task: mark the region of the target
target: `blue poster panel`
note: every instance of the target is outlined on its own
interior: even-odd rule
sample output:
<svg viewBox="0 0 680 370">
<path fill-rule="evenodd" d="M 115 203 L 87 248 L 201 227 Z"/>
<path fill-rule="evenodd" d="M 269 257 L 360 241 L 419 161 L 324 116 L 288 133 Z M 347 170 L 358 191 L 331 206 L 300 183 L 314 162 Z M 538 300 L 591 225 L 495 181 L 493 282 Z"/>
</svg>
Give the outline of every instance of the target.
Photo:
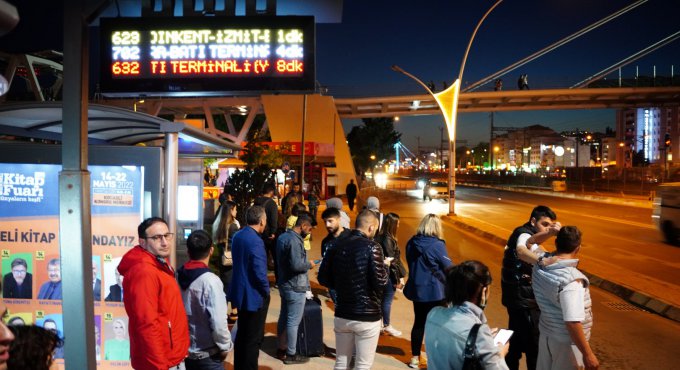
<svg viewBox="0 0 680 370">
<path fill-rule="evenodd" d="M 60 165 L 23 164 L 0 164 L 0 272 L 3 278 L 2 297 L 8 309 L 8 315 L 2 319 L 10 325 L 35 324 L 53 330 L 63 339 L 60 248 L 59 243 L 59 202 L 58 185 Z M 92 247 L 93 259 L 92 284 L 94 300 L 96 353 L 98 369 L 129 368 L 129 339 L 127 331 L 127 320 L 123 304 L 122 277 L 117 271 L 117 266 L 124 254 L 137 243 L 136 228 L 142 217 L 143 191 L 143 168 L 134 166 L 90 166 L 91 178 Z M 65 366 L 62 349 L 55 353 L 56 362 L 62 370 Z"/>
</svg>

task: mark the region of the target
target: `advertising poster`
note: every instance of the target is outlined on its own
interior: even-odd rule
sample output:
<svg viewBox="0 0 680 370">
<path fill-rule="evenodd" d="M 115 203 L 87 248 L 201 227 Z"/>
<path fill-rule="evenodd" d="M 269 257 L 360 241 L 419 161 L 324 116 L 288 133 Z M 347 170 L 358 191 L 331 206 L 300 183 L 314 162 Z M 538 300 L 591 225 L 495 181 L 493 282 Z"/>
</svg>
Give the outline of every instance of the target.
<svg viewBox="0 0 680 370">
<path fill-rule="evenodd" d="M 3 319 L 6 323 L 14 325 L 33 324 L 52 330 L 63 339 L 68 340 L 63 334 L 61 270 L 59 240 L 59 206 L 58 179 L 61 165 L 17 164 L 0 164 L 0 271 L 3 281 L 2 298 L 9 312 Z M 115 270 L 123 255 L 138 242 L 136 229 L 142 218 L 143 168 L 132 166 L 90 166 L 91 177 L 92 253 L 93 270 L 91 283 L 94 299 L 96 353 L 98 369 L 121 369 L 130 368 L 127 323 L 123 301 L 122 278 Z M 55 352 L 56 361 L 60 368 L 64 369 L 63 348 Z"/>
</svg>

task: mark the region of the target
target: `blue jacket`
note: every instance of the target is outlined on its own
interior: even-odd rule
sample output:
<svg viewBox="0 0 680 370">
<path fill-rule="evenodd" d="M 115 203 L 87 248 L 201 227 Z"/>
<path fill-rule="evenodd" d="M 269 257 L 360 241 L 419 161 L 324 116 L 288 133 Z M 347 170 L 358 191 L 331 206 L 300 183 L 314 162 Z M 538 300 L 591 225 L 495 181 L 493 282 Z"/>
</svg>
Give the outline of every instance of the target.
<svg viewBox="0 0 680 370">
<path fill-rule="evenodd" d="M 444 241 L 435 237 L 417 234 L 408 241 L 406 248 L 406 258 L 409 270 L 409 277 L 404 289 L 404 293 L 407 299 L 417 302 L 430 302 L 443 300 L 445 296 L 445 269 L 453 264 L 447 253 Z"/>
<path fill-rule="evenodd" d="M 305 292 L 311 290 L 308 275 L 308 270 L 312 267 L 310 263 L 307 259 L 306 251 L 304 248 L 304 243 L 301 235 L 294 231 L 289 229 L 278 237 L 276 249 L 278 279 L 278 283 L 281 288 L 289 289 L 296 292 Z"/>
<path fill-rule="evenodd" d="M 252 227 L 248 226 L 234 234 L 232 242 L 232 254 L 233 262 L 232 279 L 227 296 L 234 306 L 240 310 L 253 311 L 257 311 L 262 307 L 265 297 L 269 296 L 269 284 L 267 276 L 267 258 L 264 243 L 261 237 Z"/>
<path fill-rule="evenodd" d="M 428 369 L 435 370 L 462 369 L 464 362 L 464 351 L 469 333 L 473 325 L 482 324 L 478 332 L 475 346 L 484 368 L 488 370 L 504 370 L 508 369 L 503 357 L 494 343 L 493 337 L 482 309 L 470 302 L 465 301 L 462 305 L 447 307 L 434 307 L 428 315 L 425 327 L 425 344 L 428 351 Z"/>
</svg>

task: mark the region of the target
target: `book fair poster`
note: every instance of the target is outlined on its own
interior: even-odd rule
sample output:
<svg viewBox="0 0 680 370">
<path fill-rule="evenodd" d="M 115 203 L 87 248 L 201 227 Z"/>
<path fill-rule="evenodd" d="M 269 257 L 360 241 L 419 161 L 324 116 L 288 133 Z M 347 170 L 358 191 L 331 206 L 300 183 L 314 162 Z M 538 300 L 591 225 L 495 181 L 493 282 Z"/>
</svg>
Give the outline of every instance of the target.
<svg viewBox="0 0 680 370">
<path fill-rule="evenodd" d="M 0 164 L 0 271 L 3 280 L 2 298 L 8 309 L 8 315 L 2 318 L 6 323 L 14 325 L 35 324 L 54 331 L 63 339 L 63 324 L 61 290 L 61 272 L 59 238 L 59 198 L 58 189 L 60 165 L 28 164 Z M 93 268 L 91 281 L 94 299 L 96 353 L 98 369 L 121 369 L 130 368 L 129 351 L 128 321 L 123 304 L 122 278 L 117 272 L 117 266 L 124 254 L 138 242 L 136 229 L 142 218 L 143 182 L 143 168 L 134 166 L 90 166 L 91 177 L 92 251 Z M 56 351 L 55 357 L 60 369 L 64 368 L 63 348 Z"/>
</svg>

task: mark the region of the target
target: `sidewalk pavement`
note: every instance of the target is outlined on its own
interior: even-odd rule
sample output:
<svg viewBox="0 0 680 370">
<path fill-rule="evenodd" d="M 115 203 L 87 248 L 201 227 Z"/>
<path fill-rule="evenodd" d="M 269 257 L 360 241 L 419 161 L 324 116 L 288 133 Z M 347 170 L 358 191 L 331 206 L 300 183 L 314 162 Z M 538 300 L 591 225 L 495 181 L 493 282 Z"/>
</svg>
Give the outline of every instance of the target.
<svg viewBox="0 0 680 370">
<path fill-rule="evenodd" d="M 312 357 L 308 363 L 296 365 L 286 365 L 275 357 L 277 345 L 276 328 L 281 305 L 280 297 L 278 289 L 274 288 L 274 275 L 270 272 L 270 292 L 271 300 L 265 326 L 265 336 L 259 358 L 259 368 L 267 370 L 288 369 L 306 369 L 310 370 L 321 369 L 332 369 L 335 362 L 334 306 L 327 294 L 327 289 L 318 283 L 317 276 L 318 266 L 308 273 L 313 293 L 321 300 L 322 306 L 323 328 L 323 342 L 326 348 L 326 354 L 322 357 Z M 392 324 L 403 333 L 400 337 L 381 335 L 379 340 L 376 357 L 372 369 L 408 369 L 407 362 L 411 359 L 410 342 L 410 333 L 412 322 L 394 319 Z M 310 260 L 320 259 L 320 245 L 327 232 L 320 217 L 321 212 L 326 208 L 322 205 L 319 210 L 319 224 L 312 232 L 312 247 L 307 256 Z M 392 318 L 412 317 L 413 311 L 411 302 L 406 299 L 403 294 L 397 292 L 392 306 Z M 229 355 L 225 369 L 233 369 L 233 350 Z M 350 216 L 353 222 L 356 216 L 356 206 L 354 212 L 350 212 L 345 203 L 344 209 Z"/>
</svg>

